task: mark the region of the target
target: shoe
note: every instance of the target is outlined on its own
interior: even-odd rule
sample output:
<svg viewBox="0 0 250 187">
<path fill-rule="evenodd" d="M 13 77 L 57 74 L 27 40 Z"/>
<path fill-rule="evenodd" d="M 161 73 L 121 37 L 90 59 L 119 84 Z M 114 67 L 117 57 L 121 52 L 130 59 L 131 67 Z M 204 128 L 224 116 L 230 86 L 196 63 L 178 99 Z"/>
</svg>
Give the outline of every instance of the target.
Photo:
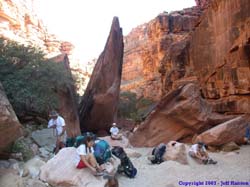
<svg viewBox="0 0 250 187">
<path fill-rule="evenodd" d="M 217 161 L 212 161 L 212 164 L 217 164 Z"/>
<path fill-rule="evenodd" d="M 102 172 L 98 172 L 94 173 L 94 176 L 103 176 L 105 174 Z"/>
<path fill-rule="evenodd" d="M 109 174 L 109 173 L 106 172 L 105 174 L 104 172 L 103 179 L 110 179 L 114 178 L 114 176 Z"/>
</svg>

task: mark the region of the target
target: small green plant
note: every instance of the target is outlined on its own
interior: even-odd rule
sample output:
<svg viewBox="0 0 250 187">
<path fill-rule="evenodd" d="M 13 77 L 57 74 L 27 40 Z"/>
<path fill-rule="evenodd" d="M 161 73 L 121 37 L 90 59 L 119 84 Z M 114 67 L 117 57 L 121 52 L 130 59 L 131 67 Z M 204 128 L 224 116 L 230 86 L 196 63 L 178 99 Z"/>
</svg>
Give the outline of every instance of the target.
<svg viewBox="0 0 250 187">
<path fill-rule="evenodd" d="M 154 102 L 150 100 L 145 98 L 138 99 L 136 98 L 136 94 L 131 92 L 123 92 L 120 94 L 120 98 L 118 108 L 118 117 L 123 118 L 128 118 L 133 120 L 138 123 L 142 121 L 145 114 L 146 112 L 147 114 L 148 109 L 153 103 Z"/>
<path fill-rule="evenodd" d="M 18 139 L 13 145 L 12 148 L 12 152 L 15 153 L 22 153 L 22 154 L 24 161 L 26 161 L 32 158 L 34 155 L 32 151 L 25 142 L 24 139 L 20 138 L 22 139 Z"/>
</svg>

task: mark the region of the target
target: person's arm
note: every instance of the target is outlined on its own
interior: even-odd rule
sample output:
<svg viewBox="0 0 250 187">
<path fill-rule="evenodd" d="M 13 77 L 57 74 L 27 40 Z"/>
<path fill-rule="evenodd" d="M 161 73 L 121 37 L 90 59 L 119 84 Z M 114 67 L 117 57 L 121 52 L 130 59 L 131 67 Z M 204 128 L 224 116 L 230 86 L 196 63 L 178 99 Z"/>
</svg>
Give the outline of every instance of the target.
<svg viewBox="0 0 250 187">
<path fill-rule="evenodd" d="M 96 172 L 97 171 L 96 168 L 95 168 L 88 163 L 86 159 L 86 155 L 80 155 L 80 157 L 81 159 L 88 168 L 92 170 L 90 171 Z"/>
<path fill-rule="evenodd" d="M 54 125 L 52 120 L 49 120 L 48 124 L 48 128 L 56 128 L 56 124 L 55 123 Z"/>
</svg>

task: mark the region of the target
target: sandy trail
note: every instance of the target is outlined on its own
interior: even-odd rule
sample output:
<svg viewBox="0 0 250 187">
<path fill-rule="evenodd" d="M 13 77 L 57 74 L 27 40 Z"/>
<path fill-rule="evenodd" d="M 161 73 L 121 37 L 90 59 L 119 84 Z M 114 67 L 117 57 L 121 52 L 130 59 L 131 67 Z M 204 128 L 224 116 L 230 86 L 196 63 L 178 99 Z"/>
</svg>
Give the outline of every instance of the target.
<svg viewBox="0 0 250 187">
<path fill-rule="evenodd" d="M 138 170 L 138 173 L 135 179 L 130 179 L 124 176 L 119 176 L 118 178 L 120 187 L 171 187 L 186 186 L 180 181 L 187 182 L 203 182 L 199 186 L 232 186 L 230 187 L 241 186 L 241 187 L 246 186 L 250 187 L 250 150 L 250 146 L 241 146 L 238 154 L 235 152 L 226 153 L 222 152 L 216 153 L 209 153 L 212 158 L 218 161 L 218 165 L 200 165 L 188 157 L 189 165 L 183 165 L 173 161 L 168 161 L 163 163 L 159 165 L 151 165 L 147 159 L 147 155 L 149 154 L 152 149 L 146 148 L 133 148 L 143 155 L 139 158 L 130 158 Z M 240 185 L 232 184 L 231 181 L 238 182 L 248 182 L 249 185 Z M 216 184 L 209 185 L 205 183 L 207 181 L 214 181 Z M 228 185 L 222 185 L 221 181 L 223 182 L 230 181 Z M 188 186 L 198 186 L 194 184 L 193 184 Z"/>
</svg>

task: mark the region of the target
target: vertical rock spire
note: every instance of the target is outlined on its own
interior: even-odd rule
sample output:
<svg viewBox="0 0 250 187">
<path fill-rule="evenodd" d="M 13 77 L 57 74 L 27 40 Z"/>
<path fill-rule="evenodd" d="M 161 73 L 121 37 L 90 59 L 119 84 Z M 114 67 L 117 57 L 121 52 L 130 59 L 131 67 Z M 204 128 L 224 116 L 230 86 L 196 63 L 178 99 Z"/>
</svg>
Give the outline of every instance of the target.
<svg viewBox="0 0 250 187">
<path fill-rule="evenodd" d="M 123 60 L 123 39 L 122 30 L 120 27 L 118 18 L 114 17 L 109 35 L 105 47 L 103 51 L 99 57 L 95 66 L 93 72 L 86 90 L 80 105 L 79 111 L 80 115 L 80 124 L 82 132 L 87 131 L 92 131 L 97 132 L 101 130 L 107 130 L 116 117 L 118 103 L 120 90 L 121 77 Z"/>
</svg>

